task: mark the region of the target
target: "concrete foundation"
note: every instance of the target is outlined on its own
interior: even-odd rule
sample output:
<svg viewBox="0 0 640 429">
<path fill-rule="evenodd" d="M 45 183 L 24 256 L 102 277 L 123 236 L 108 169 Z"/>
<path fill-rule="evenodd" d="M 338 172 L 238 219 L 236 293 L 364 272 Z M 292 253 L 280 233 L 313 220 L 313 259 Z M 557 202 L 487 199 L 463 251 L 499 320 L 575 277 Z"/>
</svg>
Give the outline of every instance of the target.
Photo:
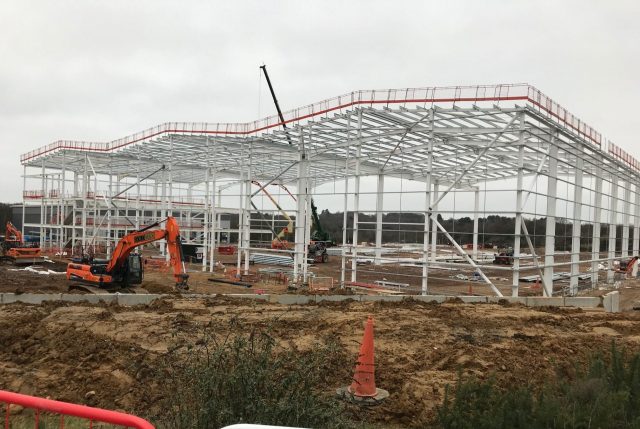
<svg viewBox="0 0 640 429">
<path fill-rule="evenodd" d="M 481 304 L 486 303 L 495 304 L 503 302 L 534 307 L 548 306 L 559 307 L 596 308 L 602 304 L 607 312 L 619 312 L 619 292 L 613 291 L 602 297 L 506 297 L 484 296 L 453 296 L 431 295 L 419 296 L 395 295 L 389 296 L 381 295 L 300 295 L 284 294 L 280 295 L 258 294 L 235 294 L 217 295 L 195 294 L 183 295 L 183 298 L 213 298 L 221 296 L 256 300 L 285 305 L 305 305 L 310 303 L 351 301 L 360 302 L 401 302 L 405 300 L 411 300 L 430 303 L 441 303 L 453 301 L 458 301 Z M 46 301 L 61 301 L 75 303 L 79 302 L 96 303 L 113 303 L 124 306 L 147 305 L 165 296 L 158 294 L 30 294 L 0 293 L 0 304 L 22 303 L 39 305 Z"/>
<path fill-rule="evenodd" d="M 613 291 L 603 296 L 602 303 L 604 308 L 606 312 L 616 313 L 620 312 L 619 303 L 619 291 Z"/>
</svg>

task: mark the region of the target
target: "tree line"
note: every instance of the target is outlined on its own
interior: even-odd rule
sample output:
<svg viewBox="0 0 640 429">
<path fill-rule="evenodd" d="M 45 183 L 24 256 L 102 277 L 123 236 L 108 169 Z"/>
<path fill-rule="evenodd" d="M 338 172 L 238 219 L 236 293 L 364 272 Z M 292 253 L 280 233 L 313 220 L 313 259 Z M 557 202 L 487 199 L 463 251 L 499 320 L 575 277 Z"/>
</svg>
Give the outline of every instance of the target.
<svg viewBox="0 0 640 429">
<path fill-rule="evenodd" d="M 424 215 L 419 213 L 389 212 L 382 215 L 383 226 L 382 241 L 388 243 L 422 243 L 424 236 Z M 515 226 L 515 218 L 497 215 L 491 215 L 478 218 L 478 244 L 489 247 L 507 248 L 513 246 Z M 436 218 L 458 244 L 464 245 L 473 243 L 473 218 L 467 217 L 444 219 L 439 213 Z M 321 225 L 337 244 L 342 244 L 344 217 L 344 212 L 331 212 L 325 208 L 319 215 Z M 564 218 L 557 218 L 555 225 L 555 249 L 561 251 L 571 250 L 573 225 Z M 546 217 L 525 218 L 524 222 L 529 233 L 532 243 L 536 247 L 543 247 L 546 239 Z M 376 215 L 358 213 L 358 242 L 375 242 Z M 581 251 L 590 251 L 592 244 L 593 224 L 581 224 Z M 252 227 L 267 229 L 272 215 L 263 215 L 252 213 Z M 600 240 L 600 249 L 608 249 L 609 232 L 610 225 L 601 223 Z M 354 212 L 347 212 L 347 243 L 351 243 L 353 235 Z M 623 226 L 618 224 L 616 234 L 616 247 L 621 248 Z M 446 236 L 438 230 L 437 244 L 450 244 Z M 276 216 L 276 230 L 280 230 L 286 222 L 281 216 Z M 231 228 L 238 228 L 237 216 L 232 216 L 231 221 Z M 528 246 L 523 235 L 521 241 L 521 248 Z M 633 236 L 633 227 L 630 225 L 630 243 Z M 294 237 L 291 233 L 286 239 L 293 241 Z"/>
</svg>

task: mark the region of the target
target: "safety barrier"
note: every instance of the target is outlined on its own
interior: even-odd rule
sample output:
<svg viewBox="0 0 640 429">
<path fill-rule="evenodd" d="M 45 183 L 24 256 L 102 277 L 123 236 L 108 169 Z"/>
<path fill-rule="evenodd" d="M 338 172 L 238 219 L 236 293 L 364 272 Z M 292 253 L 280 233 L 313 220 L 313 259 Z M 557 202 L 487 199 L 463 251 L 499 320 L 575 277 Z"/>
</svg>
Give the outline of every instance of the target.
<svg viewBox="0 0 640 429">
<path fill-rule="evenodd" d="M 93 428 L 93 423 L 106 423 L 128 428 L 141 429 L 154 429 L 153 425 L 147 421 L 139 417 L 123 413 L 92 407 L 47 399 L 0 390 L 0 402 L 5 403 L 4 429 L 9 429 L 11 421 L 11 405 L 17 405 L 34 411 L 34 426 L 36 429 L 40 427 L 41 413 L 46 412 L 59 415 L 59 427 L 62 429 L 65 427 L 65 417 L 74 417 L 88 421 L 88 427 Z M 27 427 L 24 424 L 20 427 Z"/>
</svg>

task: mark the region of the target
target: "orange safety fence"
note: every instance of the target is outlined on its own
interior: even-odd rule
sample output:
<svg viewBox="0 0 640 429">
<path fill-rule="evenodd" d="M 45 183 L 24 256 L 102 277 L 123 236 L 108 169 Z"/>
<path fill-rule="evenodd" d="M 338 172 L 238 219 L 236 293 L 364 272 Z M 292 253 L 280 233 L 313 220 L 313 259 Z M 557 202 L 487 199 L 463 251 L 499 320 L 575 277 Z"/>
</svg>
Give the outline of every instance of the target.
<svg viewBox="0 0 640 429">
<path fill-rule="evenodd" d="M 154 429 L 153 425 L 147 421 L 139 417 L 124 413 L 70 403 L 58 401 L 0 390 L 0 402 L 5 404 L 4 409 L 4 429 L 11 429 L 11 407 L 17 405 L 27 409 L 33 410 L 34 416 L 34 428 L 39 428 L 41 423 L 42 413 L 52 413 L 59 416 L 58 423 L 60 429 L 64 429 L 65 425 L 65 418 L 72 417 L 86 421 L 88 428 L 93 428 L 94 423 L 105 423 L 128 428 L 141 429 Z M 21 422 L 21 427 L 28 427 Z"/>
</svg>

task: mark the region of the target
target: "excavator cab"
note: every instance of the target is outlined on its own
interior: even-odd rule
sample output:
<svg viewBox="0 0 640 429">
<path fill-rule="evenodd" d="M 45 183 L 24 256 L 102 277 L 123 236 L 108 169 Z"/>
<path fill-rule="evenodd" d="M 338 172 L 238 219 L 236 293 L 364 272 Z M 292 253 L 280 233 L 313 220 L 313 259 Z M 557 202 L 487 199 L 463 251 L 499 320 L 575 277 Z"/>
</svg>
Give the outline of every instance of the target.
<svg viewBox="0 0 640 429">
<path fill-rule="evenodd" d="M 125 274 L 126 278 L 123 279 L 123 283 L 131 285 L 140 284 L 142 283 L 144 274 L 143 271 L 143 266 L 142 259 L 140 254 L 130 254 L 127 261 L 126 265 L 127 265 Z"/>
</svg>

